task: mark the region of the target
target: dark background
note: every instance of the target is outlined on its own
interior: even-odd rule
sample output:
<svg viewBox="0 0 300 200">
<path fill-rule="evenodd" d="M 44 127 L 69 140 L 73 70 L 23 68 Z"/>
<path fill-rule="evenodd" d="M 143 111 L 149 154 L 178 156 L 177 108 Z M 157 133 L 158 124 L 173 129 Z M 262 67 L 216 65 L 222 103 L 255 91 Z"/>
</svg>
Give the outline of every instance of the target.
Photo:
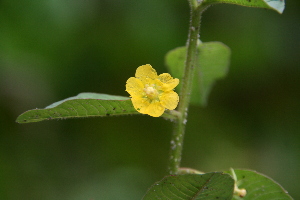
<svg viewBox="0 0 300 200">
<path fill-rule="evenodd" d="M 20 1 L 0 0 L 0 199 L 51 200 L 141 199 L 147 188 L 167 174 L 167 167 L 172 123 L 161 118 L 154 118 L 147 116 L 132 116 L 61 120 L 19 125 L 15 121 L 18 115 L 30 109 L 42 108 L 54 102 L 85 92 L 94 92 L 129 96 L 125 91 L 126 80 L 134 74 L 137 67 L 149 63 L 160 73 L 167 72 L 164 62 L 164 55 L 171 49 L 185 45 L 188 31 L 189 11 L 187 2 L 182 0 L 125 1 L 117 0 L 26 0 Z M 296 0 L 287 0 L 285 12 L 281 15 L 271 10 L 249 8 L 222 4 L 208 9 L 203 15 L 201 37 L 202 42 L 221 41 L 230 47 L 232 51 L 231 65 L 228 78 L 218 81 L 211 93 L 207 107 L 191 106 L 187 126 L 182 165 L 207 172 L 221 170 L 227 170 L 231 167 L 252 169 L 270 176 L 284 187 L 296 199 L 300 199 L 299 189 L 300 167 L 300 64 L 300 37 L 300 2 Z"/>
</svg>

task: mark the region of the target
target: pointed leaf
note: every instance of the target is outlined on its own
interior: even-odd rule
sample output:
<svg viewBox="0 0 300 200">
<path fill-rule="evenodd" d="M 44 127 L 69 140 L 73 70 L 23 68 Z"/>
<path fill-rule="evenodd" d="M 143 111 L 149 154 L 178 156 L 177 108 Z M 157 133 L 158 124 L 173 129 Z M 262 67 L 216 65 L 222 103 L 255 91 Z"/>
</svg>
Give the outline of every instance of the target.
<svg viewBox="0 0 300 200">
<path fill-rule="evenodd" d="M 103 94 L 91 93 L 82 93 L 76 96 L 68 98 L 58 102 L 52 104 L 48 106 L 44 109 L 38 109 L 30 110 L 22 114 L 15 120 L 19 123 L 23 123 L 36 122 L 45 120 L 56 119 L 62 119 L 71 118 L 86 117 L 105 116 L 114 115 L 135 114 L 139 114 L 134 108 L 130 99 L 131 98 L 119 96 Z"/>
<path fill-rule="evenodd" d="M 226 76 L 228 70 L 230 59 L 230 50 L 227 46 L 220 42 L 207 42 L 199 45 L 198 49 L 199 53 L 198 58 L 198 65 L 196 70 L 196 74 L 193 81 L 193 88 L 191 96 L 191 103 L 194 104 L 206 105 L 208 97 L 213 85 L 217 80 Z M 166 63 L 172 75 L 182 80 L 184 72 L 184 66 L 186 54 L 186 47 L 180 47 L 173 50 L 169 51 L 166 57 Z M 180 93 L 181 83 L 178 88 L 178 92 Z"/>
<path fill-rule="evenodd" d="M 196 174 L 174 175 L 168 176 L 164 178 L 160 181 L 154 184 L 147 192 L 143 199 L 144 200 L 155 200 L 159 199 L 164 200 L 201 200 L 199 199 L 212 200 L 218 199 L 221 200 L 230 200 L 232 197 L 234 185 L 234 181 L 230 175 L 217 172 L 211 172 L 213 173 L 201 174 Z"/>
<path fill-rule="evenodd" d="M 258 173 L 254 171 L 246 170 L 234 170 L 237 180 L 237 185 L 239 189 L 243 188 L 246 189 L 247 193 L 245 197 L 241 198 L 235 196 L 234 199 L 243 200 L 253 200 L 251 199 L 260 200 L 279 200 L 277 199 L 284 200 L 292 200 L 292 198 L 280 185 L 270 178 L 262 174 Z"/>
<path fill-rule="evenodd" d="M 282 13 L 285 7 L 285 1 L 283 0 L 204 0 L 203 3 L 203 4 L 207 4 L 224 3 L 234 4 L 238 5 L 250 7 L 265 8 L 274 10 L 280 13 Z"/>
</svg>

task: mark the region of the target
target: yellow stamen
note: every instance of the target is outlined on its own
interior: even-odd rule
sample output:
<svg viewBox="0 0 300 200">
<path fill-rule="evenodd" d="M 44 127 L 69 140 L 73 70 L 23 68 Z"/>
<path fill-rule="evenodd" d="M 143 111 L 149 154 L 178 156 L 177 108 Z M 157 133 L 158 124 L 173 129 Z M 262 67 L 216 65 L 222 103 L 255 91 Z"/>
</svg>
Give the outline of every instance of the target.
<svg viewBox="0 0 300 200">
<path fill-rule="evenodd" d="M 158 93 L 156 89 L 152 87 L 147 87 L 147 85 L 144 89 L 145 94 L 146 92 L 147 97 L 151 99 L 155 99 L 157 97 Z"/>
</svg>

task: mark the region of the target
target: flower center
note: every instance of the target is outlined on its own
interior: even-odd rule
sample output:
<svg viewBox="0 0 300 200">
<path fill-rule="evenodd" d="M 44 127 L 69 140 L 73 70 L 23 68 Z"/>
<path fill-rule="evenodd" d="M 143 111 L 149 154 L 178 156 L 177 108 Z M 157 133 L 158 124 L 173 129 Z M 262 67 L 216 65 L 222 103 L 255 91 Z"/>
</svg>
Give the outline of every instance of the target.
<svg viewBox="0 0 300 200">
<path fill-rule="evenodd" d="M 154 87 L 146 85 L 146 88 L 145 86 L 144 91 L 149 99 L 153 99 L 157 98 L 158 92 Z"/>
</svg>

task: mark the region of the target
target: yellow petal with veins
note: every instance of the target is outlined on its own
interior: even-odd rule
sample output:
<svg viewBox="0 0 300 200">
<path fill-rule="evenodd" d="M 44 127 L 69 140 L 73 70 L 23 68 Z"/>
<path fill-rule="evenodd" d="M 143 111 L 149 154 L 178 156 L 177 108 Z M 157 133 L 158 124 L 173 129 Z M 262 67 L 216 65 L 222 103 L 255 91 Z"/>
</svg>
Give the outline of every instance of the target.
<svg viewBox="0 0 300 200">
<path fill-rule="evenodd" d="M 140 80 L 136 78 L 132 77 L 128 79 L 126 83 L 126 90 L 131 96 L 131 97 L 135 98 L 133 97 L 142 97 L 144 93 L 144 85 L 141 80 Z"/>
<path fill-rule="evenodd" d="M 179 79 L 175 78 L 175 80 L 170 74 L 166 73 L 162 73 L 164 74 L 160 74 L 158 78 L 163 84 L 163 88 L 162 86 L 163 91 L 167 91 L 172 90 L 179 84 Z"/>
<path fill-rule="evenodd" d="M 153 80 L 158 78 L 157 73 L 155 69 L 154 70 L 150 64 L 145 64 L 147 65 L 143 65 L 137 68 L 136 72 L 135 77 L 139 79 L 145 84 L 147 84 L 148 81 Z"/>
<path fill-rule="evenodd" d="M 165 109 L 161 104 L 159 101 L 155 101 L 157 102 L 152 102 L 147 108 L 146 112 L 148 113 L 145 113 L 153 117 L 159 117 L 164 113 Z"/>
<path fill-rule="evenodd" d="M 179 101 L 179 97 L 177 93 L 173 91 L 168 91 L 170 92 L 166 92 L 161 95 L 160 99 L 161 105 L 170 110 L 174 110 L 177 106 Z"/>
<path fill-rule="evenodd" d="M 131 100 L 135 109 L 139 112 L 143 114 L 148 114 L 147 111 L 150 104 L 150 103 L 151 102 L 146 99 L 141 97 L 136 97 L 138 98 L 132 98 Z"/>
</svg>

